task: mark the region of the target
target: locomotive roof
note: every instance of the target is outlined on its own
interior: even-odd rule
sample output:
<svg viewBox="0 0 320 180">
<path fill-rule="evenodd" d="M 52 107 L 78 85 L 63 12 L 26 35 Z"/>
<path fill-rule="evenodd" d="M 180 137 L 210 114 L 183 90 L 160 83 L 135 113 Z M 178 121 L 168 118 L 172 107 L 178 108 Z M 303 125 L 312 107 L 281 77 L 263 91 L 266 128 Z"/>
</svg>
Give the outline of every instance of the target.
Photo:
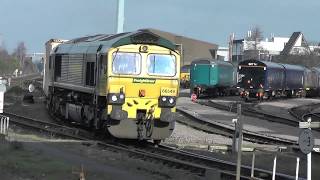
<svg viewBox="0 0 320 180">
<path fill-rule="evenodd" d="M 295 65 L 279 63 L 266 61 L 261 61 L 252 59 L 250 60 L 246 60 L 239 63 L 239 67 L 241 65 L 249 65 L 249 63 L 256 63 L 255 66 L 264 66 L 270 68 L 278 68 L 283 69 L 283 68 L 291 70 L 299 70 L 304 71 L 305 69 L 305 67 L 299 65 Z"/>
<path fill-rule="evenodd" d="M 220 60 L 211 59 L 207 58 L 200 58 L 202 59 L 197 59 L 193 61 L 192 61 L 191 65 L 196 64 L 204 64 L 213 65 L 211 64 L 216 65 L 220 65 L 233 66 L 232 63 Z"/>
<path fill-rule="evenodd" d="M 320 73 L 320 67 L 312 67 L 311 70 L 316 71 Z"/>
<path fill-rule="evenodd" d="M 253 59 L 249 59 L 251 60 L 246 60 L 239 63 L 239 67 L 241 65 L 250 65 L 247 63 L 255 63 L 255 66 L 262 66 L 270 68 L 278 68 L 283 69 L 283 66 L 281 64 L 273 62 L 265 61 L 261 61 Z"/>
<path fill-rule="evenodd" d="M 175 51 L 176 46 L 172 42 L 153 33 L 149 31 L 145 30 L 139 30 L 141 31 L 128 32 L 117 34 L 100 34 L 82 37 L 70 40 L 64 43 L 60 44 L 54 52 L 59 54 L 70 53 L 96 53 L 99 51 L 102 53 L 106 53 L 109 48 L 115 48 L 123 45 L 134 44 L 147 44 L 158 45 Z"/>
<path fill-rule="evenodd" d="M 304 71 L 305 69 L 305 67 L 297 65 L 285 64 L 280 64 L 286 69 L 295 70 L 299 70 Z"/>
</svg>

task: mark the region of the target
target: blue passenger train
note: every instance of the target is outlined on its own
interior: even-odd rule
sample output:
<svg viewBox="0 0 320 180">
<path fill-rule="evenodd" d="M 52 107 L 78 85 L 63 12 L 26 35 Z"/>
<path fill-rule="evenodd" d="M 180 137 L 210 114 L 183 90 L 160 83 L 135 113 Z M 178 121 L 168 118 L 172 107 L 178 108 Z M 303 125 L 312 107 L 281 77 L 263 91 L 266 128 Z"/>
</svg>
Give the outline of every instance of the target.
<svg viewBox="0 0 320 180">
<path fill-rule="evenodd" d="M 297 65 L 293 65 L 270 62 L 260 61 L 252 59 L 243 61 L 238 64 L 238 86 L 240 89 L 240 96 L 248 100 L 251 98 L 261 99 L 267 99 L 279 96 L 296 97 L 315 96 L 319 95 L 320 75 L 320 68 L 314 68 L 310 69 Z"/>
</svg>

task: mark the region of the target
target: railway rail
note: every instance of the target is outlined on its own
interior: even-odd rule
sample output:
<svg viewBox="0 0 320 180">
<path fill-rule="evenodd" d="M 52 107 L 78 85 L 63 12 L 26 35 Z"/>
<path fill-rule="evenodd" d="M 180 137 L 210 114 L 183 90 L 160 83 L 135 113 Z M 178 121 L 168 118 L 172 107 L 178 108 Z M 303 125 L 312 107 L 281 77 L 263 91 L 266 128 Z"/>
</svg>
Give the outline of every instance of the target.
<svg viewBox="0 0 320 180">
<path fill-rule="evenodd" d="M 254 109 L 252 104 L 243 104 L 242 110 L 242 114 L 247 116 L 254 117 L 261 119 L 267 120 L 267 121 L 279 123 L 295 127 L 299 127 L 299 121 L 306 121 L 305 117 L 312 116 L 318 118 L 316 119 L 320 119 L 320 115 L 317 115 L 317 113 L 313 113 L 312 114 L 311 109 L 316 109 L 314 108 L 320 107 L 320 104 L 314 104 L 303 106 L 304 107 L 308 107 L 308 111 L 301 112 L 297 113 L 296 112 L 295 108 L 289 109 L 289 112 L 295 119 L 286 118 L 266 113 L 262 111 Z M 198 102 L 200 104 L 212 107 L 218 109 L 233 112 L 237 112 L 237 108 L 236 103 L 234 103 L 230 105 L 225 105 L 207 100 L 203 100 Z M 315 131 L 320 131 L 319 129 L 315 129 Z"/>
<path fill-rule="evenodd" d="M 127 153 L 132 157 L 140 158 L 144 160 L 148 160 L 154 162 L 158 162 L 177 169 L 182 169 L 190 172 L 193 174 L 201 176 L 205 176 L 211 172 L 217 172 L 222 179 L 234 179 L 236 167 L 235 163 L 221 160 L 193 153 L 192 153 L 166 146 L 155 147 L 149 143 L 145 146 L 138 146 L 138 147 L 119 142 L 118 143 L 98 140 L 91 136 L 78 129 L 58 124 L 38 120 L 6 112 L 5 115 L 10 117 L 11 124 L 15 124 L 15 125 L 29 128 L 43 132 L 50 133 L 51 135 L 64 137 L 95 142 L 98 147 L 105 149 L 110 149 Z M 260 169 L 255 169 L 255 174 L 258 175 L 256 179 L 259 179 L 259 174 L 263 178 L 272 176 L 272 172 Z M 242 166 L 242 179 L 252 179 L 250 176 L 251 168 L 246 166 Z M 276 177 L 280 179 L 294 179 L 294 177 L 288 175 L 277 173 Z"/>
<path fill-rule="evenodd" d="M 20 126 L 29 128 L 31 129 L 40 130 L 40 132 L 49 134 L 51 136 L 57 136 L 65 138 L 69 138 L 81 140 L 88 140 L 92 138 L 93 136 L 86 132 L 80 129 L 66 126 L 54 123 L 47 122 L 27 117 L 22 116 L 17 114 L 8 112 L 4 112 L 3 114 L 9 117 L 10 117 L 10 123 L 13 124 Z"/>
<path fill-rule="evenodd" d="M 301 106 L 296 107 L 289 109 L 289 113 L 293 116 L 302 121 L 307 121 L 308 117 L 311 117 L 313 121 L 318 121 L 320 120 L 320 116 L 319 114 L 320 112 L 314 112 L 315 109 L 320 108 L 320 103 L 314 103 L 316 104 L 312 104 Z"/>
<path fill-rule="evenodd" d="M 259 119 L 264 119 L 270 121 L 284 124 L 296 127 L 300 126 L 299 125 L 299 121 L 297 120 L 290 119 L 266 113 L 265 112 L 254 109 L 253 110 L 252 104 L 243 104 L 242 109 L 242 114 L 247 116 L 261 118 Z M 237 107 L 236 103 L 234 103 L 230 106 L 225 105 L 210 101 L 211 100 L 206 100 L 202 101 L 199 101 L 199 105 L 200 104 L 216 108 L 222 110 L 226 110 L 232 112 L 237 112 Z"/>
<path fill-rule="evenodd" d="M 188 118 L 185 118 L 184 121 L 179 121 L 179 122 L 195 128 L 198 129 L 211 133 L 218 134 L 229 137 L 233 137 L 234 133 L 234 127 L 212 121 L 209 121 L 202 117 L 188 112 L 188 110 L 180 109 L 182 108 L 177 108 L 177 111 L 181 113 Z M 261 134 L 249 131 L 243 130 L 243 136 L 244 140 L 257 143 L 263 144 L 284 145 L 289 145 L 295 147 L 298 145 L 296 141 L 294 141 L 282 138 L 271 136 L 265 134 Z"/>
</svg>

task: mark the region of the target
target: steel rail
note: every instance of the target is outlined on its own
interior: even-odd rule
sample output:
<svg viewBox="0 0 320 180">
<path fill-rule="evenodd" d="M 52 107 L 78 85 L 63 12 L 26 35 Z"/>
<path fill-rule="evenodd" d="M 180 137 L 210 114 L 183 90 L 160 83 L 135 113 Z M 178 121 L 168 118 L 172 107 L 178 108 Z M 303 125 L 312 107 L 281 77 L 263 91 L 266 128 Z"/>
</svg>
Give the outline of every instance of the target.
<svg viewBox="0 0 320 180">
<path fill-rule="evenodd" d="M 209 121 L 198 115 L 196 117 L 194 114 L 187 112 L 187 111 L 180 108 L 177 108 L 177 112 L 178 111 L 190 119 L 184 119 L 184 121 L 178 121 L 181 123 L 186 124 L 193 127 L 197 129 L 200 129 L 210 133 L 219 134 L 224 136 L 231 137 L 234 135 L 234 127 L 212 121 Z M 296 141 L 286 139 L 272 136 L 264 134 L 252 132 L 251 131 L 243 130 L 244 140 L 246 140 L 252 142 L 263 144 L 270 144 L 289 145 L 293 145 L 297 146 L 298 145 Z"/>
<path fill-rule="evenodd" d="M 97 141 L 93 138 L 84 137 L 84 136 L 78 128 L 74 128 L 44 121 L 40 121 L 35 119 L 22 116 L 12 113 L 6 113 L 4 114 L 10 117 L 10 122 L 22 126 L 37 129 L 57 135 L 80 140 L 95 141 L 97 145 L 103 148 L 110 148 L 114 149 L 118 151 L 122 151 L 130 154 L 134 157 L 140 158 L 144 160 L 148 159 L 153 162 L 153 161 L 157 161 L 170 167 L 174 167 L 177 169 L 181 169 L 189 171 L 193 174 L 200 176 L 206 176 L 212 172 L 219 172 L 220 176 L 226 179 L 231 179 L 235 178 L 235 163 L 229 162 L 206 156 L 197 154 L 175 149 L 170 147 L 161 145 L 157 148 L 149 144 L 147 148 L 143 147 L 133 147 L 129 145 L 123 144 L 116 144 L 105 141 Z M 246 166 L 242 166 L 242 179 L 253 179 L 250 176 L 251 168 Z M 259 169 L 255 169 L 256 174 L 271 176 L 273 173 L 268 171 Z M 283 179 L 295 179 L 288 175 L 281 174 L 277 173 L 277 177 Z"/>
</svg>

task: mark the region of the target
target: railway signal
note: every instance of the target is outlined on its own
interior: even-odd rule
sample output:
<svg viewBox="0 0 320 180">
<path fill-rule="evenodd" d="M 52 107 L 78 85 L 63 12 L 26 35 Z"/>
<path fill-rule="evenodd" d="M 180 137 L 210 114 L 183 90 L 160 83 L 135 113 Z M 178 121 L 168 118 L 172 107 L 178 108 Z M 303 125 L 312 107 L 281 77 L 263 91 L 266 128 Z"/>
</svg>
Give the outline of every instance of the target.
<svg viewBox="0 0 320 180">
<path fill-rule="evenodd" d="M 307 122 L 299 122 L 299 128 L 302 129 L 304 129 L 300 132 L 299 141 L 298 139 L 300 150 L 305 154 L 307 154 L 307 180 L 311 180 L 311 155 L 314 145 L 314 137 L 313 137 L 311 129 L 314 128 L 320 128 L 320 122 L 313 122 L 311 121 L 311 117 L 309 117 Z"/>
<path fill-rule="evenodd" d="M 302 153 L 307 154 L 311 153 L 313 149 L 314 145 L 314 138 L 312 134 L 311 129 L 304 129 L 300 132 L 299 139 L 299 147 Z"/>
</svg>

